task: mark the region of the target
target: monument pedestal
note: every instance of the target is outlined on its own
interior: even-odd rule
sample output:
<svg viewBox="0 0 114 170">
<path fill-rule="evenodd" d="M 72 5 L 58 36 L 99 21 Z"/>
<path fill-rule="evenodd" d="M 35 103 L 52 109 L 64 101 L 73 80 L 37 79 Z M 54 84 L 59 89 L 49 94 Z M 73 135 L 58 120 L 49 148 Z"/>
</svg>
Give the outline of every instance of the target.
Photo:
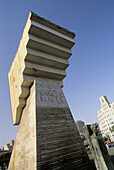
<svg viewBox="0 0 114 170">
<path fill-rule="evenodd" d="M 87 169 L 91 168 L 90 162 L 86 154 L 78 131 L 69 109 L 68 105 L 63 94 L 60 84 L 52 81 L 40 80 L 35 80 L 33 85 L 31 88 L 30 95 L 27 101 L 26 107 L 24 108 L 17 135 L 9 167 L 9 170 L 30 170 L 41 169 L 39 170 L 58 169 Z"/>
</svg>

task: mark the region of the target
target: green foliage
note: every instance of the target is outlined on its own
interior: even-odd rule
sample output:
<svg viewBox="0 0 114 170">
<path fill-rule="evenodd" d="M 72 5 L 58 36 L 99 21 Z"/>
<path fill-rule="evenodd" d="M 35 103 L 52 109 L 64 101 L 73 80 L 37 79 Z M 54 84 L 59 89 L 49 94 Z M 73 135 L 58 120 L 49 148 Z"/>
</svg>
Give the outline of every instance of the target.
<svg viewBox="0 0 114 170">
<path fill-rule="evenodd" d="M 85 136 L 82 134 L 80 134 L 82 140 L 84 141 L 85 140 Z"/>
<path fill-rule="evenodd" d="M 112 132 L 114 132 L 114 124 L 112 127 Z"/>
<path fill-rule="evenodd" d="M 114 132 L 114 124 L 110 129 L 111 132 Z"/>
<path fill-rule="evenodd" d="M 105 142 L 109 139 L 107 137 L 103 137 L 104 142 Z"/>
</svg>

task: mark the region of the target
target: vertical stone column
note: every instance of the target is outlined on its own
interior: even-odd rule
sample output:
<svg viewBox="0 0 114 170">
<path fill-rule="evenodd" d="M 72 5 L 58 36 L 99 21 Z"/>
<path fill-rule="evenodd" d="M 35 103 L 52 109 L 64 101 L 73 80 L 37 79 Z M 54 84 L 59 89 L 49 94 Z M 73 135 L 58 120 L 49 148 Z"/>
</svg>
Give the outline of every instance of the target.
<svg viewBox="0 0 114 170">
<path fill-rule="evenodd" d="M 37 109 L 36 118 L 37 146 L 37 168 L 42 170 L 47 169 L 71 169 L 69 170 L 76 169 L 83 169 L 81 168 L 89 169 L 91 166 L 87 156 L 84 150 L 84 148 L 76 126 L 65 98 L 61 88 L 60 84 L 54 82 L 42 80 L 37 80 L 36 83 L 36 105 Z"/>
<path fill-rule="evenodd" d="M 26 107 L 24 108 L 18 131 L 16 138 L 14 147 L 9 166 L 9 170 L 27 170 L 34 169 L 38 170 L 59 169 L 84 169 L 86 170 L 92 167 L 84 148 L 78 131 L 74 121 L 67 103 L 61 88 L 60 84 L 52 81 L 40 80 L 36 80 L 31 88 L 30 95 L 27 101 Z"/>
</svg>

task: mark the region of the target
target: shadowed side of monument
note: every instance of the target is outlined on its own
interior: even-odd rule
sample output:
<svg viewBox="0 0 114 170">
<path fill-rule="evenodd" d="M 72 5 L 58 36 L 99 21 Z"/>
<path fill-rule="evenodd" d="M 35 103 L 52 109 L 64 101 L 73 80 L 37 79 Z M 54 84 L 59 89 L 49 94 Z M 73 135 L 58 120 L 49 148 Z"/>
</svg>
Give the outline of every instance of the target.
<svg viewBox="0 0 114 170">
<path fill-rule="evenodd" d="M 77 168 L 78 169 L 83 169 L 87 170 L 87 169 L 91 168 L 91 165 L 88 158 L 84 148 L 78 131 L 72 116 L 66 100 L 62 91 L 60 84 L 53 82 L 42 80 L 37 80 L 36 83 L 36 105 L 37 109 L 36 114 L 36 121 L 37 143 L 37 168 L 42 170 L 53 169 L 68 169 L 72 170 Z"/>
<path fill-rule="evenodd" d="M 42 18 L 31 12 L 30 12 L 23 34 L 19 47 L 9 73 L 9 79 L 12 113 L 13 123 L 14 125 L 19 124 L 19 126 L 11 159 L 10 161 L 9 170 L 47 170 L 68 169 L 72 170 L 75 169 L 84 170 L 93 169 L 89 159 L 84 149 L 81 139 L 74 121 L 67 103 L 62 90 L 63 80 L 66 75 L 65 71 L 69 64 L 67 59 L 72 55 L 71 49 L 75 42 L 74 41 L 75 34 Z"/>
</svg>

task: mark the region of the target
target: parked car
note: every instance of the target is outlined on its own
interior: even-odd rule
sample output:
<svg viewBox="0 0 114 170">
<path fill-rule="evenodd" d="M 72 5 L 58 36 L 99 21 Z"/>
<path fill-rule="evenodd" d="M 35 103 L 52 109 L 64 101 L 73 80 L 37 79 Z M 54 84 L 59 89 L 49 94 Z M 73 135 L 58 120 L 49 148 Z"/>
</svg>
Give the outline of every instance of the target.
<svg viewBox="0 0 114 170">
<path fill-rule="evenodd" d="M 114 147 L 114 143 L 112 142 L 107 142 L 106 147 L 109 148 Z"/>
</svg>

